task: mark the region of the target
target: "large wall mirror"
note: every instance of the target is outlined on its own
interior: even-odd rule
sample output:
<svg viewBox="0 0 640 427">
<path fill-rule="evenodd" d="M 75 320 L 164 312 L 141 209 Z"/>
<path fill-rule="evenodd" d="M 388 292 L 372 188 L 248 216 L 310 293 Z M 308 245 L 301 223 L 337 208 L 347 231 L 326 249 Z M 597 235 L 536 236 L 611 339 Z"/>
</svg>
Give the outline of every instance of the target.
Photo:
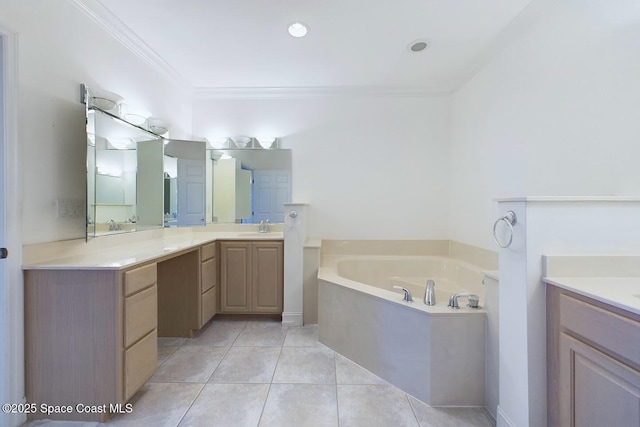
<svg viewBox="0 0 640 427">
<path fill-rule="evenodd" d="M 90 106 L 87 111 L 87 237 L 157 228 L 163 227 L 161 184 L 163 174 L 162 165 L 163 141 L 159 136 L 127 122 L 113 115 Z"/>
<path fill-rule="evenodd" d="M 163 139 L 157 135 L 90 105 L 87 110 L 87 223 L 86 232 L 87 238 L 105 235 L 146 230 L 165 227 L 179 227 L 204 226 L 207 221 L 206 205 L 207 173 L 207 158 L 206 143 L 201 141 L 187 141 Z"/>
<path fill-rule="evenodd" d="M 219 223 L 259 223 L 267 220 L 272 223 L 282 223 L 284 219 L 284 209 L 283 204 L 291 201 L 291 151 L 287 149 L 227 149 L 223 150 L 210 150 L 212 192 L 207 196 L 211 199 L 212 211 L 211 221 Z"/>
</svg>

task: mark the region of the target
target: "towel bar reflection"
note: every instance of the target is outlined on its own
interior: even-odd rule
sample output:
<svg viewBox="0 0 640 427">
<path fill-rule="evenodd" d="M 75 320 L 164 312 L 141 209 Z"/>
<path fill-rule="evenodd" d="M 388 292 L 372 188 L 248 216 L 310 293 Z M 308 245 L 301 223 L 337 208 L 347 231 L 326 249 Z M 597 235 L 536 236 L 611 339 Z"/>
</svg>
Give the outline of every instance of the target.
<svg viewBox="0 0 640 427">
<path fill-rule="evenodd" d="M 515 212 L 509 209 L 504 217 L 502 217 L 496 220 L 493 227 L 493 236 L 496 243 L 500 248 L 507 248 L 512 244 L 514 231 L 513 225 L 517 223 L 517 218 Z M 500 222 L 504 222 L 508 226 L 509 230 L 509 239 L 505 242 L 501 242 L 497 235 L 497 227 Z"/>
</svg>

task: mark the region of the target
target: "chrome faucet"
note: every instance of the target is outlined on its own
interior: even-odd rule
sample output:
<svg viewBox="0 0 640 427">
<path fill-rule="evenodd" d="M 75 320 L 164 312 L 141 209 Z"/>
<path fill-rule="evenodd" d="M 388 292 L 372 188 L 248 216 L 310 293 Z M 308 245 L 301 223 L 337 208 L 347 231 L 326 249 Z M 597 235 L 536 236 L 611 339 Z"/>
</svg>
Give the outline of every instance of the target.
<svg viewBox="0 0 640 427">
<path fill-rule="evenodd" d="M 471 308 L 479 308 L 479 298 L 477 295 L 468 293 L 457 293 L 452 295 L 449 301 L 448 307 L 454 308 L 456 309 L 460 308 L 458 302 L 458 297 L 465 297 L 469 300 L 467 306 Z"/>
<path fill-rule="evenodd" d="M 428 280 L 426 284 L 424 299 L 424 304 L 428 306 L 432 306 L 436 305 L 436 300 L 434 291 L 435 283 L 433 280 Z"/>
<path fill-rule="evenodd" d="M 261 221 L 258 229 L 259 233 L 268 233 L 271 231 L 270 226 L 269 219 L 265 220 L 267 221 L 263 220 Z"/>
<path fill-rule="evenodd" d="M 407 289 L 403 287 L 399 286 L 393 286 L 394 289 L 404 291 L 404 294 L 403 301 L 408 302 L 413 302 L 413 299 L 410 291 Z"/>
</svg>

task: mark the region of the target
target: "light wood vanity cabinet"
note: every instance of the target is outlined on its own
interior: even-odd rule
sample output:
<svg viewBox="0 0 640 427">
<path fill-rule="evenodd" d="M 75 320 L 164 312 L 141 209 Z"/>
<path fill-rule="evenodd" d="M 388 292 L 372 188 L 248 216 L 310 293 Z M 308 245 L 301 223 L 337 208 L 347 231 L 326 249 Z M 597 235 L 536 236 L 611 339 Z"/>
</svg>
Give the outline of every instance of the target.
<svg viewBox="0 0 640 427">
<path fill-rule="evenodd" d="M 547 289 L 547 346 L 548 420 L 550 426 L 640 426 L 640 316 L 578 295 L 548 284 Z"/>
<path fill-rule="evenodd" d="M 130 270 L 50 270 L 38 269 L 25 271 L 25 384 L 27 401 L 61 406 L 81 404 L 98 406 L 125 403 L 157 370 L 157 275 L 155 262 Z M 109 413 L 82 413 L 75 411 L 67 414 L 52 414 L 46 417 L 54 419 L 96 421 L 107 421 Z M 29 419 L 44 418 L 44 413 L 29 414 Z"/>
<path fill-rule="evenodd" d="M 123 402 L 129 400 L 138 389 L 155 373 L 157 366 L 157 327 L 158 323 L 157 308 L 158 293 L 157 284 L 157 266 L 155 263 L 123 273 L 124 279 L 124 332 L 123 337 L 124 359 Z"/>
<path fill-rule="evenodd" d="M 222 313 L 245 313 L 268 314 L 282 313 L 283 305 L 283 241 L 263 241 L 224 241 L 220 242 L 221 254 L 221 273 L 220 277 L 221 285 L 221 300 L 220 307 Z"/>
</svg>

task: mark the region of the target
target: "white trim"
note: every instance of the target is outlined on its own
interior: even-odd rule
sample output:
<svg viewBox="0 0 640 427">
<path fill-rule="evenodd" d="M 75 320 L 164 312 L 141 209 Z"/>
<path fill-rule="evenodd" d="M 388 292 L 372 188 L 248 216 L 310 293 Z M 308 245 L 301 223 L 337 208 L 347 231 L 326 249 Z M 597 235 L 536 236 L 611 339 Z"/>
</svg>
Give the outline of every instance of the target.
<svg viewBox="0 0 640 427">
<path fill-rule="evenodd" d="M 7 270 L 4 299 L 5 305 L 0 311 L 4 316 L 0 321 L 4 328 L 5 352 L 0 359 L 0 376 L 3 380 L 1 387 L 2 403 L 23 403 L 25 393 L 24 378 L 24 306 L 23 277 L 21 268 L 22 252 L 22 226 L 21 211 L 22 201 L 21 154 L 18 142 L 19 87 L 18 68 L 19 61 L 18 52 L 18 35 L 0 23 L 0 34 L 3 44 L 3 57 L 4 113 L 5 117 L 4 136 L 4 158 L 6 233 L 6 243 L 10 253 L 5 261 Z M 26 415 L 18 414 L 10 416 L 0 413 L 0 424 L 10 426 L 18 426 L 26 420 Z"/>
<path fill-rule="evenodd" d="M 284 313 L 283 311 L 282 316 L 282 325 L 285 326 L 291 326 L 295 327 L 299 326 L 303 326 L 303 313 Z"/>
<path fill-rule="evenodd" d="M 517 427 L 502 410 L 500 406 L 498 406 L 497 409 L 497 418 L 496 427 Z"/>
<path fill-rule="evenodd" d="M 450 95 L 450 91 L 443 87 L 406 87 L 384 86 L 348 86 L 330 87 L 209 87 L 197 87 L 193 89 L 193 100 L 238 99 L 293 99 L 339 97 L 442 97 Z"/>
<path fill-rule="evenodd" d="M 147 64 L 170 80 L 178 87 L 188 91 L 194 90 L 192 84 L 182 75 L 159 55 L 136 34 L 98 0 L 68 0 L 71 4 L 75 6 L 112 36 L 125 47 Z"/>
</svg>

